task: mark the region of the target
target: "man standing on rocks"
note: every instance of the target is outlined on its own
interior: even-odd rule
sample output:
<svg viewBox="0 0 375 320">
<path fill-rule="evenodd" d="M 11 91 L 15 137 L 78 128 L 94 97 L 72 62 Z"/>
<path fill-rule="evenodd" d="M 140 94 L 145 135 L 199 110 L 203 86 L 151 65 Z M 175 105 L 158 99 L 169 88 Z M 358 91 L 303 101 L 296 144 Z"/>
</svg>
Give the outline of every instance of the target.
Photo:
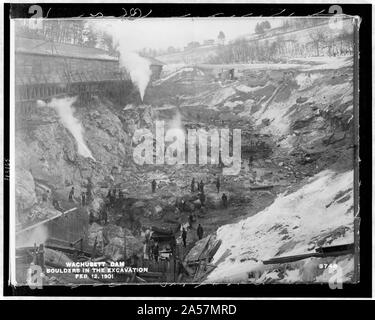
<svg viewBox="0 0 375 320">
<path fill-rule="evenodd" d="M 201 224 L 199 224 L 197 230 L 197 234 L 200 241 L 203 237 L 203 226 L 202 228 Z"/>
<path fill-rule="evenodd" d="M 200 192 L 199 197 L 200 203 L 201 201 L 201 206 L 204 206 L 205 202 L 205 194 L 202 192 Z"/>
<path fill-rule="evenodd" d="M 217 191 L 218 194 L 220 191 L 220 179 L 221 178 L 217 177 L 216 185 Z"/>
<path fill-rule="evenodd" d="M 100 216 L 101 224 L 104 219 L 104 225 L 107 225 L 108 219 L 107 210 L 103 207 L 102 207 L 100 212 Z"/>
<path fill-rule="evenodd" d="M 49 197 L 49 190 L 48 190 L 44 192 L 42 196 L 42 198 L 43 202 L 47 202 Z"/>
<path fill-rule="evenodd" d="M 227 208 L 227 197 L 225 193 L 223 193 L 222 197 L 222 201 L 224 208 Z"/>
<path fill-rule="evenodd" d="M 148 227 L 145 232 L 145 240 L 147 244 L 149 243 L 151 236 L 151 231 Z"/>
<path fill-rule="evenodd" d="M 155 262 L 158 262 L 159 250 L 159 246 L 157 242 L 155 242 L 153 249 L 153 251 Z"/>
<path fill-rule="evenodd" d="M 122 189 L 120 189 L 118 193 L 118 197 L 120 200 L 124 198 L 124 194 Z"/>
<path fill-rule="evenodd" d="M 185 249 L 186 247 L 186 243 L 187 233 L 185 228 L 184 227 L 182 231 L 182 235 L 183 245 Z"/>
<path fill-rule="evenodd" d="M 195 189 L 195 178 L 193 178 L 191 182 L 191 192 L 194 193 Z"/>
<path fill-rule="evenodd" d="M 74 186 L 73 186 L 70 191 L 69 194 L 69 202 L 74 202 L 73 197 L 74 199 Z"/>
<path fill-rule="evenodd" d="M 152 193 L 155 193 L 156 189 L 156 184 L 157 184 L 155 180 L 156 179 L 152 180 L 152 184 L 151 182 L 152 188 Z"/>
<path fill-rule="evenodd" d="M 204 193 L 204 184 L 202 180 L 201 181 L 199 185 L 199 189 L 201 193 Z"/>
<path fill-rule="evenodd" d="M 81 202 L 82 206 L 85 206 L 86 204 L 86 196 L 85 192 L 82 191 L 81 194 Z"/>
</svg>

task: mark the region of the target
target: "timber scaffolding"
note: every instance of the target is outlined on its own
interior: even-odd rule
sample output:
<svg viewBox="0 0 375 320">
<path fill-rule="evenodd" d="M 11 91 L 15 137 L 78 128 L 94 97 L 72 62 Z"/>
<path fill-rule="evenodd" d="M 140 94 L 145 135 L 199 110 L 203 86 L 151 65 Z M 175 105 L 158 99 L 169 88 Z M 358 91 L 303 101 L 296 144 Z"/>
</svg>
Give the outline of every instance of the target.
<svg viewBox="0 0 375 320">
<path fill-rule="evenodd" d="M 80 103 L 85 104 L 89 102 L 91 97 L 95 95 L 109 95 L 121 100 L 134 89 L 128 71 L 120 67 L 118 57 L 111 56 L 104 50 L 41 40 L 17 37 L 15 45 L 15 100 L 17 111 L 21 116 L 29 114 L 35 105 L 37 100 L 44 100 L 48 101 L 55 97 L 78 96 Z"/>
</svg>

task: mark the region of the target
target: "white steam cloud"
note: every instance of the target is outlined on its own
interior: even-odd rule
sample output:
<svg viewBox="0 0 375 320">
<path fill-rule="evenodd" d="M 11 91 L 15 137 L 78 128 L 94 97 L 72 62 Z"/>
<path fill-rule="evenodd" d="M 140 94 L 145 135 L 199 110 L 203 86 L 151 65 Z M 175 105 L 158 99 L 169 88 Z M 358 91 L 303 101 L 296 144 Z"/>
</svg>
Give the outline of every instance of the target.
<svg viewBox="0 0 375 320">
<path fill-rule="evenodd" d="M 137 53 L 138 48 L 139 36 L 134 29 L 134 25 L 138 23 L 135 21 L 130 22 L 128 21 L 100 21 L 92 21 L 88 23 L 97 33 L 105 33 L 112 37 L 114 45 L 117 45 L 120 53 L 120 66 L 126 68 L 130 75 L 133 84 L 136 85 L 139 91 L 142 101 L 152 73 L 150 67 L 150 61 Z"/>
<path fill-rule="evenodd" d="M 140 56 L 134 52 L 129 52 L 122 49 L 121 40 L 119 45 L 120 51 L 120 65 L 128 70 L 133 83 L 137 86 L 142 100 L 143 101 L 144 94 L 147 86 L 149 82 L 151 75 L 150 62 L 146 59 Z"/>
<path fill-rule="evenodd" d="M 91 152 L 87 146 L 83 138 L 84 130 L 80 122 L 74 115 L 74 109 L 72 105 L 76 101 L 76 97 L 70 98 L 55 99 L 54 97 L 51 102 L 46 105 L 53 108 L 56 111 L 60 118 L 61 123 L 63 124 L 66 129 L 68 129 L 75 139 L 77 144 L 79 154 L 84 157 L 93 159 L 95 161 L 93 157 Z"/>
</svg>

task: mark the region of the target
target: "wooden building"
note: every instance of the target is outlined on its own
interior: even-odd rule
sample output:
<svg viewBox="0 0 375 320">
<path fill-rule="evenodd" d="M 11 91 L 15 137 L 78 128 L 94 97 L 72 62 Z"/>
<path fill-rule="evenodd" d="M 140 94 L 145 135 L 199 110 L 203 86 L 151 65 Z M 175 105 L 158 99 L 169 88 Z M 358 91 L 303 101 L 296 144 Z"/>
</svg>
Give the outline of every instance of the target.
<svg viewBox="0 0 375 320">
<path fill-rule="evenodd" d="M 53 97 L 68 95 L 77 95 L 81 98 L 101 93 L 105 90 L 113 88 L 114 84 L 124 88 L 124 82 L 131 83 L 129 74 L 124 70 L 120 69 L 118 57 L 111 56 L 105 51 L 101 49 L 84 47 L 70 44 L 56 43 L 42 40 L 17 37 L 15 40 L 15 98 L 18 109 L 30 108 L 31 104 L 40 99 L 47 100 Z"/>
</svg>

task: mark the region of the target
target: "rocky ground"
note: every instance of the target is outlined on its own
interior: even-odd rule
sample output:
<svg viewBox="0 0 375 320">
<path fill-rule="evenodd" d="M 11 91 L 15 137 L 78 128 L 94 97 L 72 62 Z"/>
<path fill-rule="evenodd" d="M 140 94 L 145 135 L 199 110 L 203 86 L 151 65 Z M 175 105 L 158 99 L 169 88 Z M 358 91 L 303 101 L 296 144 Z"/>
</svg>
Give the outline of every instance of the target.
<svg viewBox="0 0 375 320">
<path fill-rule="evenodd" d="M 16 181 L 17 221 L 19 225 L 38 221 L 54 215 L 56 211 L 50 203 L 41 201 L 42 194 L 48 189 L 55 198 L 66 199 L 71 187 L 75 187 L 77 195 L 86 190 L 88 183 L 92 181 L 94 200 L 87 210 L 93 210 L 97 216 L 102 201 L 111 186 L 123 190 L 126 200 L 109 212 L 109 226 L 91 225 L 89 232 L 91 242 L 98 234 L 105 235 L 104 229 L 113 228 L 112 236 L 103 245 L 102 252 L 114 259 L 121 255 L 123 227 L 128 230 L 134 244 L 134 252 L 140 253 L 142 242 L 142 227 L 155 226 L 175 230 L 178 225 L 186 223 L 191 211 L 204 228 L 205 235 L 214 234 L 219 227 L 241 221 L 245 217 L 250 217 L 270 206 L 282 192 L 292 193 L 305 184 L 312 177 L 327 169 L 340 174 L 353 169 L 353 106 L 352 67 L 349 58 L 338 58 L 337 64 L 298 62 L 267 67 L 239 66 L 236 71 L 234 80 L 217 81 L 211 68 L 186 68 L 172 73 L 149 85 L 142 103 L 131 101 L 126 105 L 116 105 L 104 97 L 97 97 L 87 106 L 75 105 L 75 116 L 84 128 L 84 140 L 94 159 L 82 157 L 77 151 L 76 141 L 69 131 L 63 126 L 55 110 L 47 106 L 38 106 L 27 121 L 20 121 L 17 125 L 16 140 Z M 154 132 L 154 123 L 157 119 L 165 121 L 167 125 L 176 126 L 185 131 L 189 128 L 225 128 L 242 130 L 242 162 L 240 174 L 234 176 L 223 176 L 219 165 L 136 165 L 133 160 L 132 136 L 136 129 L 147 128 Z M 201 210 L 196 193 L 190 194 L 191 178 L 204 182 L 207 201 L 205 208 Z M 175 213 L 175 202 L 183 197 L 188 204 L 187 212 Z M 195 223 L 193 230 L 188 233 L 188 242 L 192 247 L 197 239 Z M 227 193 L 229 201 L 229 208 L 222 207 L 221 193 Z M 219 176 L 221 180 L 221 189 L 218 194 L 214 183 Z M 156 193 L 151 193 L 151 182 L 154 178 L 157 182 Z M 273 186 L 268 189 L 251 190 L 255 186 Z"/>
</svg>

